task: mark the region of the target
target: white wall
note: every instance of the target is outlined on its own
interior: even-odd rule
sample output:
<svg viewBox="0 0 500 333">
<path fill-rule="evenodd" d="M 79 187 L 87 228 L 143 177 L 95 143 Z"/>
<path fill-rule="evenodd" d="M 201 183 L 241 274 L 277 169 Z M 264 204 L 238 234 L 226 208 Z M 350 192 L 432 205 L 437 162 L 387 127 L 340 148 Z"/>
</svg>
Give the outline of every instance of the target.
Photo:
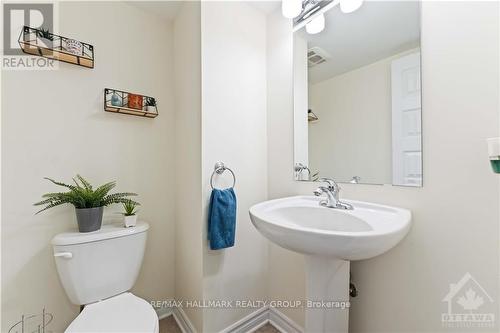
<svg viewBox="0 0 500 333">
<path fill-rule="evenodd" d="M 350 181 L 353 176 L 361 176 L 361 183 L 392 184 L 392 146 L 391 135 L 392 131 L 391 66 L 392 61 L 411 52 L 406 51 L 309 86 L 309 105 L 320 119 L 316 122 L 309 123 L 309 153 L 310 167 L 313 172 L 320 171 L 321 176 L 334 176 L 337 181 Z"/>
<path fill-rule="evenodd" d="M 201 161 L 201 39 L 200 16 L 200 3 L 192 1 L 183 3 L 174 21 L 174 56 L 175 78 L 175 172 L 175 235 L 175 296 L 177 300 L 201 300 L 203 296 L 202 283 L 203 278 L 202 265 L 202 237 L 204 225 L 202 220 Z M 203 312 L 199 309 L 185 307 L 184 311 L 197 330 L 202 333 L 203 318 Z"/>
<path fill-rule="evenodd" d="M 44 308 L 55 316 L 50 328 L 53 332 L 62 332 L 78 313 L 78 306 L 71 305 L 59 281 L 49 240 L 56 234 L 76 227 L 75 212 L 70 206 L 56 208 L 35 216 L 36 209 L 32 204 L 40 199 L 41 194 L 57 189 L 42 178 L 48 176 L 67 181 L 78 172 L 96 184 L 111 180 L 118 181 L 117 190 L 135 191 L 140 194 L 140 218 L 149 221 L 151 225 L 143 267 L 133 292 L 147 299 L 166 299 L 174 297 L 174 267 L 173 172 L 173 135 L 172 28 L 133 7 L 117 2 L 81 2 L 77 3 L 61 2 L 60 7 L 60 33 L 94 44 L 96 55 L 95 69 L 90 69 L 61 63 L 58 71 L 2 71 L 2 325 L 1 332 L 6 332 L 24 314 L 39 314 Z M 103 91 L 106 86 L 157 96 L 160 115 L 155 120 L 103 112 Z M 114 206 L 106 209 L 105 221 L 115 217 L 122 207 Z"/>
<path fill-rule="evenodd" d="M 395 249 L 375 259 L 353 263 L 352 272 L 359 294 L 350 310 L 350 331 L 355 332 L 429 332 L 444 331 L 440 323 L 441 313 L 446 311 L 446 304 L 441 301 L 448 291 L 450 283 L 457 282 L 466 272 L 470 272 L 497 302 L 498 298 L 499 244 L 499 184 L 488 164 L 485 139 L 499 134 L 498 96 L 498 4 L 494 2 L 436 2 L 422 2 L 422 54 L 424 169 L 424 187 L 420 189 L 385 186 L 353 185 L 345 184 L 341 196 L 356 199 L 404 207 L 413 210 L 413 224 L 409 234 Z M 269 194 L 271 198 L 302 193 L 307 195 L 315 188 L 314 184 L 292 182 L 293 147 L 291 53 L 291 34 L 285 34 L 287 22 L 281 19 L 282 39 L 275 39 L 276 48 L 269 54 L 268 128 L 269 152 L 268 166 Z M 270 279 L 274 294 L 299 296 L 304 293 L 303 266 L 297 255 L 271 246 L 270 257 Z M 286 311 L 295 320 L 303 325 L 303 313 Z M 279 150 L 279 155 L 271 154 Z"/>
<path fill-rule="evenodd" d="M 204 228 L 204 299 L 211 300 L 265 299 L 267 288 L 267 242 L 252 225 L 248 213 L 249 206 L 267 199 L 266 73 L 266 19 L 263 13 L 243 2 L 203 2 L 201 6 L 202 49 L 202 179 L 205 209 L 203 218 Z M 237 179 L 235 191 L 237 196 L 238 205 L 235 246 L 226 250 L 210 251 L 206 239 L 207 207 L 211 189 L 209 183 L 214 165 L 218 161 L 222 161 L 235 172 Z M 205 309 L 203 332 L 217 332 L 231 325 L 256 309 Z M 218 177 L 220 186 L 231 183 L 231 178 L 226 172 L 224 176 Z"/>
</svg>

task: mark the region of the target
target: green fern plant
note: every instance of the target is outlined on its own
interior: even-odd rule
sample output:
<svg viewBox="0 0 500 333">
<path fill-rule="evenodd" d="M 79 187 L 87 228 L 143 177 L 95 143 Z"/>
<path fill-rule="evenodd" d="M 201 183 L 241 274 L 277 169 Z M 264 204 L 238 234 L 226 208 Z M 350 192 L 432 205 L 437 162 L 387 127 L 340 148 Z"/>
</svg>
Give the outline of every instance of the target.
<svg viewBox="0 0 500 333">
<path fill-rule="evenodd" d="M 156 106 L 156 102 L 155 98 L 150 97 L 146 97 L 145 104 L 147 106 L 152 106 L 152 107 Z"/>
<path fill-rule="evenodd" d="M 130 196 L 135 196 L 138 194 L 128 192 L 108 194 L 116 185 L 115 181 L 109 182 L 100 186 L 95 189 L 93 187 L 88 181 L 78 174 L 73 180 L 76 185 L 62 183 L 46 177 L 44 178 L 56 185 L 69 189 L 67 192 L 57 192 L 47 193 L 42 196 L 43 200 L 33 204 L 36 206 L 46 205 L 43 209 L 39 210 L 36 214 L 51 208 L 64 204 L 71 204 L 77 209 L 101 207 L 107 206 L 116 203 L 129 203 L 131 202 L 138 206 L 138 203 L 128 198 Z"/>
<path fill-rule="evenodd" d="M 126 216 L 131 216 L 136 215 L 137 211 L 137 206 L 140 205 L 140 204 L 129 199 L 128 199 L 121 205 L 123 205 L 124 211 L 123 215 Z"/>
</svg>

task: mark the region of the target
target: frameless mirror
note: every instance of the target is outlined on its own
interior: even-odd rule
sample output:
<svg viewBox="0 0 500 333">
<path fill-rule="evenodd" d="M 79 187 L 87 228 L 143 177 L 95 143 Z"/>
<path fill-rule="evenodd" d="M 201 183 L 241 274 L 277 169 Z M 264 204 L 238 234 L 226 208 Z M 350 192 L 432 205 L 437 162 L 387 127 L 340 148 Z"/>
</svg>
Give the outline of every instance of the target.
<svg viewBox="0 0 500 333">
<path fill-rule="evenodd" d="M 325 13 L 324 30 L 315 34 L 309 34 L 304 27 L 294 32 L 294 171 L 296 180 L 316 180 L 320 177 L 331 177 L 340 182 L 413 186 L 422 186 L 421 80 L 420 39 L 420 9 L 418 1 L 366 1 L 356 12 L 345 14 L 336 5 Z"/>
</svg>

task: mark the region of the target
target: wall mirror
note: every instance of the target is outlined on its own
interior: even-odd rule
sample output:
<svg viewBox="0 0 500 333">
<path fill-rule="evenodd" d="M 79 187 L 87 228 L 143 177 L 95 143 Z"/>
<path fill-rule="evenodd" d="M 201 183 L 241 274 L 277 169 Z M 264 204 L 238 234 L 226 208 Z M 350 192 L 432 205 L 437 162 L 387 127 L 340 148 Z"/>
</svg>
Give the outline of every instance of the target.
<svg viewBox="0 0 500 333">
<path fill-rule="evenodd" d="M 389 184 L 405 186 L 422 186 L 421 75 L 420 44 L 420 7 L 418 1 L 364 1 L 361 7 L 352 13 L 343 13 L 339 6 L 335 6 L 323 13 L 323 28 L 314 25 L 308 32 L 304 26 L 294 32 L 294 175 L 296 180 L 313 181 L 321 177 L 330 177 L 342 182 L 373 184 Z"/>
</svg>

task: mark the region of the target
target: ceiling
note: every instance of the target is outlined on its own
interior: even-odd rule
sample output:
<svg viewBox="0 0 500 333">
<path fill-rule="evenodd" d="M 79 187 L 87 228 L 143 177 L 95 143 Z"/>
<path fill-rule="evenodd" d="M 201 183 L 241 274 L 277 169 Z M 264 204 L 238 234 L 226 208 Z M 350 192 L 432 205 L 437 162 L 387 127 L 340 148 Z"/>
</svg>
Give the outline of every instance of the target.
<svg viewBox="0 0 500 333">
<path fill-rule="evenodd" d="M 297 34 L 308 41 L 308 48 L 318 46 L 327 52 L 331 57 L 325 62 L 309 69 L 309 82 L 316 83 L 332 77 L 369 64 L 396 54 L 419 46 L 420 40 L 420 11 L 418 1 L 365 1 L 362 7 L 353 13 L 343 14 L 337 6 L 325 13 L 326 27 L 321 33 L 314 35 L 307 34 L 303 28 Z"/>
<path fill-rule="evenodd" d="M 156 1 L 127 1 L 127 3 L 133 6 L 158 17 L 163 20 L 170 21 L 174 19 L 182 5 L 183 1 L 160 0 Z M 262 12 L 267 15 L 276 10 L 281 6 L 281 0 L 277 1 L 253 0 L 247 2 L 248 4 Z"/>
<path fill-rule="evenodd" d="M 281 0 L 279 1 L 265 1 L 255 0 L 253 1 L 249 1 L 248 3 L 259 10 L 267 15 L 273 12 L 278 8 L 281 6 Z"/>
</svg>

